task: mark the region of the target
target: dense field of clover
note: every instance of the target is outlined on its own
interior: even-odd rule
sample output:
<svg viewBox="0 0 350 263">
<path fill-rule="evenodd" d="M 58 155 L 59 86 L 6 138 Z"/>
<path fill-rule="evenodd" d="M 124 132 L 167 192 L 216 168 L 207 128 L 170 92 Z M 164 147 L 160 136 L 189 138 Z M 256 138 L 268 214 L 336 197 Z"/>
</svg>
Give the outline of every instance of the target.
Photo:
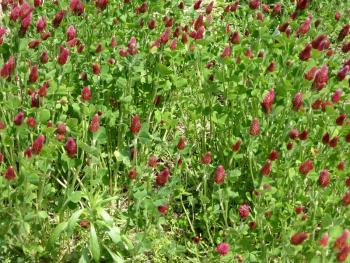
<svg viewBox="0 0 350 263">
<path fill-rule="evenodd" d="M 277 262 L 350 262 L 350 124 L 350 0 L 242 0 L 238 1 L 184 0 L 89 0 L 2 0 L 0 29 L 0 262 Z"/>
</svg>

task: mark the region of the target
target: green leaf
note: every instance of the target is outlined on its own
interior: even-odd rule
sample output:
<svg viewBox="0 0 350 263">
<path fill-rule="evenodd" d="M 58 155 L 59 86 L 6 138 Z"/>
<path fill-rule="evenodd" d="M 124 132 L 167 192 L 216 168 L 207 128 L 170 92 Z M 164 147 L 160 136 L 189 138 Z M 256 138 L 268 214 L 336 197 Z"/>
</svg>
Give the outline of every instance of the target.
<svg viewBox="0 0 350 263">
<path fill-rule="evenodd" d="M 82 209 L 79 210 L 73 213 L 69 220 L 68 221 L 68 230 L 71 231 L 72 231 L 77 223 L 78 219 L 79 221 L 80 216 L 84 210 Z"/>
<path fill-rule="evenodd" d="M 100 258 L 100 248 L 96 232 L 95 228 L 93 224 L 91 224 L 90 230 L 89 247 L 90 250 L 93 258 L 95 262 L 99 262 Z"/>
<path fill-rule="evenodd" d="M 123 258 L 113 252 L 106 246 L 104 246 L 107 251 L 108 251 L 111 256 L 113 260 L 113 262 L 118 263 L 122 263 L 124 262 Z"/>
<path fill-rule="evenodd" d="M 164 65 L 160 63 L 157 65 L 157 68 L 158 72 L 162 75 L 169 75 L 172 71 L 170 70 Z"/>
<path fill-rule="evenodd" d="M 113 227 L 112 226 L 108 232 L 108 234 L 113 242 L 116 244 L 117 244 L 121 241 L 120 230 L 118 227 L 114 226 Z"/>
<path fill-rule="evenodd" d="M 82 192 L 81 191 L 78 191 L 70 193 L 69 198 L 70 201 L 74 203 L 78 203 L 81 199 L 82 195 Z"/>
<path fill-rule="evenodd" d="M 50 111 L 46 109 L 42 109 L 39 114 L 39 118 L 40 122 L 45 123 L 50 119 Z"/>
<path fill-rule="evenodd" d="M 68 226 L 68 222 L 63 222 L 59 224 L 58 224 L 54 230 L 51 235 L 49 243 L 51 247 L 52 246 L 54 245 L 54 244 L 59 238 L 62 232 L 66 230 Z"/>
</svg>

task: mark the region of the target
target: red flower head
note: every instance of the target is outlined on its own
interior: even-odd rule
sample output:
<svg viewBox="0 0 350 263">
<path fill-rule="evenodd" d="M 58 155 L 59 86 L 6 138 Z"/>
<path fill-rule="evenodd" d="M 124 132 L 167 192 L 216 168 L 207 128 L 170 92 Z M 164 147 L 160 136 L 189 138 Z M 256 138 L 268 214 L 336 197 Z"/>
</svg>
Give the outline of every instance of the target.
<svg viewBox="0 0 350 263">
<path fill-rule="evenodd" d="M 167 213 L 168 205 L 160 205 L 162 206 L 158 206 L 158 208 L 157 208 L 160 214 L 165 215 Z"/>
<path fill-rule="evenodd" d="M 35 65 L 31 67 L 30 75 L 29 76 L 29 80 L 31 83 L 35 83 L 37 81 L 38 77 L 38 67 L 39 66 Z"/>
<path fill-rule="evenodd" d="M 296 233 L 293 235 L 292 236 L 290 240 L 291 244 L 295 245 L 299 245 L 303 243 L 308 237 L 308 233 L 306 232 L 298 232 L 300 233 Z"/>
<path fill-rule="evenodd" d="M 16 174 L 14 168 L 11 166 L 9 166 L 5 172 L 4 176 L 6 180 L 7 179 L 9 181 L 17 179 L 16 178 Z"/>
<path fill-rule="evenodd" d="M 313 110 L 317 110 L 321 108 L 322 104 L 323 103 L 321 98 L 320 98 L 316 100 L 312 103 L 312 108 Z"/>
<path fill-rule="evenodd" d="M 79 0 L 71 0 L 70 3 L 70 10 L 73 14 L 74 13 L 79 16 L 84 12 L 84 7 L 83 3 Z"/>
<path fill-rule="evenodd" d="M 152 30 L 156 27 L 156 20 L 155 19 L 151 19 L 148 23 L 148 27 L 151 31 Z"/>
<path fill-rule="evenodd" d="M 310 160 L 308 160 L 306 161 L 300 165 L 299 170 L 299 172 L 303 175 L 307 175 L 310 171 L 314 169 L 314 166 L 312 161 Z"/>
<path fill-rule="evenodd" d="M 229 253 L 230 247 L 228 243 L 223 242 L 223 243 L 218 244 L 215 249 L 215 250 L 220 256 L 224 256 Z"/>
<path fill-rule="evenodd" d="M 72 40 L 76 38 L 76 28 L 72 25 L 70 25 L 67 30 L 67 41 L 68 41 Z"/>
<path fill-rule="evenodd" d="M 307 17 L 305 21 L 300 25 L 296 32 L 296 36 L 300 37 L 300 34 L 304 35 L 309 31 L 310 27 L 310 26 L 312 19 L 311 17 Z"/>
<path fill-rule="evenodd" d="M 269 160 L 262 166 L 260 171 L 263 176 L 269 176 L 271 172 L 271 161 Z"/>
<path fill-rule="evenodd" d="M 350 70 L 350 66 L 348 65 L 347 65 L 343 67 L 342 68 L 338 73 L 337 76 L 340 81 L 344 80 L 346 76 Z"/>
<path fill-rule="evenodd" d="M 41 97 L 45 97 L 47 94 L 47 90 L 49 86 L 49 84 L 50 83 L 46 82 L 37 90 L 37 94 Z"/>
<path fill-rule="evenodd" d="M 318 242 L 320 246 L 324 247 L 327 246 L 329 238 L 328 234 L 326 233 L 324 234 L 323 234 L 321 238 L 320 238 Z"/>
<path fill-rule="evenodd" d="M 276 3 L 273 8 L 273 12 L 276 16 L 276 14 L 280 14 L 282 9 L 281 4 L 280 3 Z"/>
<path fill-rule="evenodd" d="M 156 177 L 156 184 L 159 186 L 163 186 L 168 182 L 169 174 L 169 170 L 168 168 L 164 168 Z"/>
<path fill-rule="evenodd" d="M 342 93 L 342 90 L 341 89 L 337 89 L 332 95 L 331 97 L 333 102 L 336 103 L 338 103 L 340 101 Z"/>
<path fill-rule="evenodd" d="M 231 145 L 231 147 L 232 151 L 236 152 L 239 151 L 239 150 L 242 142 L 239 138 L 235 143 Z"/>
<path fill-rule="evenodd" d="M 328 67 L 325 65 L 321 67 L 321 69 L 316 72 L 315 78 L 313 84 L 314 88 L 317 88 L 315 89 L 320 90 L 324 88 L 328 81 Z"/>
<path fill-rule="evenodd" d="M 230 56 L 231 54 L 231 49 L 229 45 L 227 44 L 224 49 L 221 55 L 222 58 L 225 58 Z"/>
<path fill-rule="evenodd" d="M 344 248 L 339 251 L 337 255 L 337 259 L 339 262 L 343 262 L 346 261 L 347 258 L 350 252 L 350 246 L 348 245 L 347 244 Z"/>
<path fill-rule="evenodd" d="M 214 176 L 214 182 L 218 184 L 223 184 L 225 179 L 225 170 L 223 166 L 221 165 L 219 165 L 216 170 Z"/>
<path fill-rule="evenodd" d="M 101 10 L 104 10 L 106 7 L 108 3 L 108 0 L 96 0 L 96 7 Z"/>
<path fill-rule="evenodd" d="M 40 134 L 34 142 L 33 141 L 32 149 L 35 155 L 36 154 L 40 154 L 41 151 L 44 143 L 45 141 L 45 136 L 41 134 L 41 136 Z"/>
<path fill-rule="evenodd" d="M 179 150 L 183 150 L 184 149 L 186 145 L 185 138 L 184 136 L 181 136 L 179 139 L 177 146 L 178 151 Z"/>
<path fill-rule="evenodd" d="M 347 240 L 349 236 L 349 232 L 346 228 L 346 230 L 344 230 L 342 234 L 335 240 L 334 247 L 339 250 L 343 249 L 346 245 L 347 247 Z M 350 193 L 349 191 L 348 193 Z"/>
<path fill-rule="evenodd" d="M 52 22 L 53 23 L 53 27 L 55 27 L 55 28 L 59 27 L 59 26 L 63 19 L 65 15 L 65 10 L 62 10 L 58 12 L 55 16 Z"/>
<path fill-rule="evenodd" d="M 15 21 L 17 20 L 20 14 L 20 7 L 16 5 L 14 5 L 11 11 L 9 16 L 10 20 Z"/>
<path fill-rule="evenodd" d="M 330 178 L 328 170 L 325 169 L 321 171 L 319 177 L 319 181 L 318 181 L 320 186 L 323 187 L 329 186 L 328 185 L 330 181 Z"/>
<path fill-rule="evenodd" d="M 22 19 L 21 23 L 20 32 L 23 34 L 27 31 L 31 23 L 32 15 L 32 13 L 29 13 L 26 17 Z"/>
<path fill-rule="evenodd" d="M 263 110 L 267 113 L 271 113 L 272 109 L 272 106 L 274 102 L 275 98 L 275 93 L 273 89 L 272 89 L 265 95 L 261 104 L 263 108 Z"/>
<path fill-rule="evenodd" d="M 171 43 L 170 45 L 170 49 L 172 50 L 176 49 L 177 45 L 177 38 L 174 38 Z"/>
<path fill-rule="evenodd" d="M 28 44 L 28 48 L 33 49 L 37 48 L 40 44 L 40 40 L 35 40 L 37 39 L 30 41 Z"/>
<path fill-rule="evenodd" d="M 95 114 L 92 119 L 89 126 L 89 131 L 92 132 L 96 132 L 98 131 L 100 127 L 100 122 L 99 124 L 100 118 L 98 114 Z"/>
<path fill-rule="evenodd" d="M 148 166 L 153 168 L 157 166 L 158 158 L 155 156 L 153 155 L 149 157 L 148 162 Z"/>
<path fill-rule="evenodd" d="M 299 135 L 299 133 L 297 129 L 293 128 L 289 133 L 289 136 L 292 140 L 296 139 Z"/>
<path fill-rule="evenodd" d="M 36 124 L 35 118 L 31 117 L 30 116 L 27 120 L 27 124 L 30 128 L 34 128 Z"/>
<path fill-rule="evenodd" d="M 140 120 L 138 115 L 136 113 L 133 118 L 131 123 L 130 130 L 134 135 L 138 134 L 141 128 L 141 125 Z"/>
<path fill-rule="evenodd" d="M 100 69 L 100 65 L 98 63 L 94 63 L 93 62 L 92 67 L 93 74 L 98 75 L 99 75 L 101 70 Z"/>
<path fill-rule="evenodd" d="M 246 204 L 244 204 L 240 206 L 239 210 L 239 214 L 241 218 L 241 219 L 245 219 L 249 216 L 250 212 L 250 207 Z"/>
<path fill-rule="evenodd" d="M 213 10 L 214 2 L 215 1 L 211 1 L 207 6 L 206 9 L 206 13 L 207 15 L 211 14 L 212 10 Z"/>
<path fill-rule="evenodd" d="M 259 0 L 250 0 L 249 5 L 250 9 L 257 9 L 258 8 L 260 3 Z"/>
<path fill-rule="evenodd" d="M 304 73 L 304 78 L 310 81 L 313 80 L 316 74 L 317 70 L 318 70 L 316 66 L 313 66 L 311 69 Z"/>
<path fill-rule="evenodd" d="M 308 137 L 308 130 L 306 129 L 301 133 L 300 133 L 298 137 L 299 137 L 300 140 L 306 140 Z"/>
<path fill-rule="evenodd" d="M 343 26 L 343 27 L 339 33 L 338 37 L 338 41 L 341 41 L 349 34 L 350 30 L 350 24 L 347 24 Z"/>
<path fill-rule="evenodd" d="M 65 147 L 67 153 L 71 158 L 75 158 L 75 156 L 77 152 L 77 146 L 74 139 L 71 137 L 70 136 L 67 140 Z"/>
<path fill-rule="evenodd" d="M 328 132 L 324 134 L 322 138 L 322 142 L 325 144 L 328 144 L 330 140 L 330 136 Z"/>
<path fill-rule="evenodd" d="M 350 143 L 350 131 L 345 137 L 345 141 L 348 143 Z"/>
<path fill-rule="evenodd" d="M 203 0 L 197 0 L 194 4 L 193 6 L 194 10 L 198 10 L 200 8 L 202 1 Z"/>
<path fill-rule="evenodd" d="M 256 118 L 254 118 L 251 123 L 250 130 L 250 135 L 252 136 L 256 136 L 260 134 L 260 123 L 258 119 Z"/>
<path fill-rule="evenodd" d="M 341 13 L 338 11 L 336 11 L 335 16 L 335 20 L 338 21 L 339 21 L 341 17 Z"/>
<path fill-rule="evenodd" d="M 82 89 L 81 96 L 82 100 L 87 101 L 89 101 L 90 100 L 92 95 L 90 89 L 86 86 Z"/>
<path fill-rule="evenodd" d="M 302 108 L 303 104 L 303 96 L 301 92 L 297 92 L 294 97 L 292 101 L 293 106 L 293 110 L 296 111 L 300 110 Z"/>
<path fill-rule="evenodd" d="M 117 44 L 117 40 L 115 36 L 112 36 L 110 43 L 110 45 L 108 45 L 112 48 L 115 48 L 116 47 L 118 43 Z"/>
<path fill-rule="evenodd" d="M 137 173 L 136 168 L 132 168 L 129 172 L 128 175 L 129 179 L 133 180 L 137 177 Z"/>
<path fill-rule="evenodd" d="M 19 112 L 15 117 L 14 120 L 14 124 L 17 126 L 19 126 L 23 123 L 24 119 L 24 114 L 23 112 Z"/>
<path fill-rule="evenodd" d="M 267 68 L 267 71 L 270 72 L 274 72 L 276 69 L 276 63 L 275 62 L 271 62 Z"/>
<path fill-rule="evenodd" d="M 240 42 L 240 38 L 239 33 L 240 32 L 237 31 L 233 32 L 229 39 L 229 41 L 233 44 L 239 44 Z"/>
<path fill-rule="evenodd" d="M 66 63 L 68 59 L 69 54 L 69 50 L 65 48 L 62 46 L 60 46 L 60 52 L 57 60 L 58 64 L 62 65 L 66 64 Z"/>
<path fill-rule="evenodd" d="M 311 43 L 313 48 L 316 49 L 320 49 L 318 50 L 322 51 L 324 47 L 322 43 L 324 43 L 325 40 L 327 40 L 327 35 L 323 34 L 320 34 L 322 35 L 318 35 L 316 38 L 315 37 Z"/>
<path fill-rule="evenodd" d="M 333 148 L 335 148 L 337 145 L 339 141 L 339 136 L 334 136 L 336 137 L 331 138 L 329 142 L 329 146 Z"/>
<path fill-rule="evenodd" d="M 341 171 L 343 171 L 345 168 L 345 162 L 344 161 L 340 161 L 337 166 L 337 169 Z"/>
<path fill-rule="evenodd" d="M 311 56 L 312 45 L 310 44 L 308 44 L 299 54 L 299 56 L 300 60 L 305 61 L 309 60 Z"/>
<path fill-rule="evenodd" d="M 202 156 L 201 160 L 202 164 L 209 164 L 211 163 L 212 155 L 210 151 L 208 152 Z"/>
<path fill-rule="evenodd" d="M 345 117 L 346 119 L 346 114 L 343 113 L 339 115 L 336 120 L 336 124 L 340 126 L 342 126 L 344 123 Z"/>
<path fill-rule="evenodd" d="M 273 149 L 270 153 L 268 158 L 270 161 L 274 161 L 278 159 L 278 153 L 276 149 Z"/>
<path fill-rule="evenodd" d="M 271 172 L 271 161 L 269 160 L 262 166 L 260 171 L 263 176 L 269 176 Z"/>
<path fill-rule="evenodd" d="M 46 27 L 46 20 L 44 16 L 43 16 L 41 17 L 40 17 L 36 25 L 36 28 L 37 32 L 42 32 Z"/>
</svg>

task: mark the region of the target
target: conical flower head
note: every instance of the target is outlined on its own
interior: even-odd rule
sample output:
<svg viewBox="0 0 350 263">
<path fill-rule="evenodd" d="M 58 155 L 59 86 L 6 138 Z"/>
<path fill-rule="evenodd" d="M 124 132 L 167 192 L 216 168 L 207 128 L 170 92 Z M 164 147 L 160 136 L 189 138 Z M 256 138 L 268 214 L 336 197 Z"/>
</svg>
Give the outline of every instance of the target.
<svg viewBox="0 0 350 263">
<path fill-rule="evenodd" d="M 75 158 L 75 156 L 77 152 L 77 146 L 75 141 L 74 138 L 70 137 L 67 140 L 65 147 L 67 153 L 71 158 Z"/>
<path fill-rule="evenodd" d="M 5 172 L 4 176 L 6 180 L 7 179 L 9 181 L 17 179 L 16 178 L 16 174 L 14 169 L 13 166 L 9 166 Z"/>
<path fill-rule="evenodd" d="M 275 91 L 272 89 L 265 95 L 261 104 L 263 108 L 263 110 L 267 113 L 271 113 L 272 109 L 272 106 L 274 102 L 275 98 Z"/>
<path fill-rule="evenodd" d="M 33 152 L 38 155 L 41 151 L 43 147 L 45 140 L 45 136 L 42 134 L 37 137 L 37 138 L 33 143 L 32 148 Z"/>
<path fill-rule="evenodd" d="M 300 174 L 305 175 L 307 175 L 310 171 L 314 169 L 314 166 L 312 161 L 310 160 L 308 160 L 306 161 L 300 165 L 299 170 Z"/>
<path fill-rule="evenodd" d="M 258 136 L 260 133 L 260 123 L 258 119 L 256 118 L 254 118 L 251 123 L 250 130 L 250 135 L 253 136 Z"/>
<path fill-rule="evenodd" d="M 89 131 L 92 132 L 97 132 L 99 130 L 100 126 L 100 118 L 98 114 L 95 114 L 92 119 L 89 126 Z"/>
<path fill-rule="evenodd" d="M 299 245 L 303 243 L 308 237 L 308 233 L 306 232 L 298 232 L 300 233 L 296 233 L 293 235 L 292 236 L 290 240 L 291 244 L 295 245 Z"/>
<path fill-rule="evenodd" d="M 131 123 L 130 130 L 134 135 L 138 134 L 141 128 L 141 125 L 140 120 L 138 115 L 136 113 L 133 118 Z"/>
<path fill-rule="evenodd" d="M 216 170 L 214 175 L 214 179 L 215 183 L 219 184 L 223 184 L 225 180 L 225 170 L 223 166 L 221 165 L 219 165 Z"/>
</svg>

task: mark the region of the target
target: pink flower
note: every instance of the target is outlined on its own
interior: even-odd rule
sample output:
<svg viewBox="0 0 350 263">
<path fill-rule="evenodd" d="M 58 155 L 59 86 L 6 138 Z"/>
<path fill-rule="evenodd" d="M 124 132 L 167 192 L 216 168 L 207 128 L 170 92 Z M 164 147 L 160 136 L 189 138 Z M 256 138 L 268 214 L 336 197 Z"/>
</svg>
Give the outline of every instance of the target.
<svg viewBox="0 0 350 263">
<path fill-rule="evenodd" d="M 45 141 L 45 136 L 41 134 L 41 136 L 40 134 L 34 142 L 33 141 L 32 149 L 35 154 L 40 154 L 41 151 L 44 143 Z"/>
<path fill-rule="evenodd" d="M 159 186 L 163 186 L 168 182 L 169 174 L 169 170 L 168 168 L 164 168 L 156 177 L 156 184 Z"/>
<path fill-rule="evenodd" d="M 141 125 L 140 120 L 138 115 L 137 114 L 133 116 L 132 122 L 130 127 L 130 131 L 134 134 L 138 134 L 141 128 Z"/>
<path fill-rule="evenodd" d="M 308 237 L 308 233 L 306 232 L 299 232 L 301 233 L 297 233 L 293 235 L 292 236 L 290 240 L 291 244 L 295 245 L 299 245 L 303 243 Z"/>
<path fill-rule="evenodd" d="M 72 39 L 76 38 L 76 30 L 74 26 L 72 25 L 70 25 L 67 30 L 67 41 L 74 40 Z"/>
<path fill-rule="evenodd" d="M 57 60 L 58 64 L 62 65 L 66 64 L 66 63 L 68 59 L 69 54 L 69 50 L 65 48 L 62 46 L 60 46 L 60 52 Z"/>
<path fill-rule="evenodd" d="M 89 87 L 85 86 L 82 90 L 81 92 L 81 96 L 82 100 L 87 101 L 89 101 L 91 99 L 92 95 L 91 91 L 90 91 Z"/>
<path fill-rule="evenodd" d="M 241 218 L 241 219 L 245 219 L 249 216 L 250 212 L 250 207 L 246 204 L 244 204 L 240 206 L 239 210 L 239 214 Z"/>
<path fill-rule="evenodd" d="M 13 166 L 9 166 L 5 172 L 4 176 L 6 180 L 7 179 L 9 181 L 17 179 L 16 178 L 16 174 L 14 169 Z"/>
<path fill-rule="evenodd" d="M 89 131 L 95 133 L 93 132 L 97 132 L 98 131 L 100 127 L 100 122 L 99 124 L 100 119 L 98 114 L 95 114 L 92 119 L 89 126 Z"/>
<path fill-rule="evenodd" d="M 219 165 L 216 170 L 214 175 L 214 179 L 215 183 L 219 184 L 219 185 L 224 183 L 225 177 L 225 170 L 223 166 L 221 165 Z"/>
<path fill-rule="evenodd" d="M 70 136 L 67 140 L 65 147 L 67 153 L 71 158 L 75 158 L 75 156 L 77 152 L 77 146 L 74 139 L 71 137 Z"/>
<path fill-rule="evenodd" d="M 229 253 L 230 247 L 228 243 L 224 242 L 219 244 L 218 244 L 215 249 L 215 250 L 220 256 L 224 256 Z"/>
</svg>

